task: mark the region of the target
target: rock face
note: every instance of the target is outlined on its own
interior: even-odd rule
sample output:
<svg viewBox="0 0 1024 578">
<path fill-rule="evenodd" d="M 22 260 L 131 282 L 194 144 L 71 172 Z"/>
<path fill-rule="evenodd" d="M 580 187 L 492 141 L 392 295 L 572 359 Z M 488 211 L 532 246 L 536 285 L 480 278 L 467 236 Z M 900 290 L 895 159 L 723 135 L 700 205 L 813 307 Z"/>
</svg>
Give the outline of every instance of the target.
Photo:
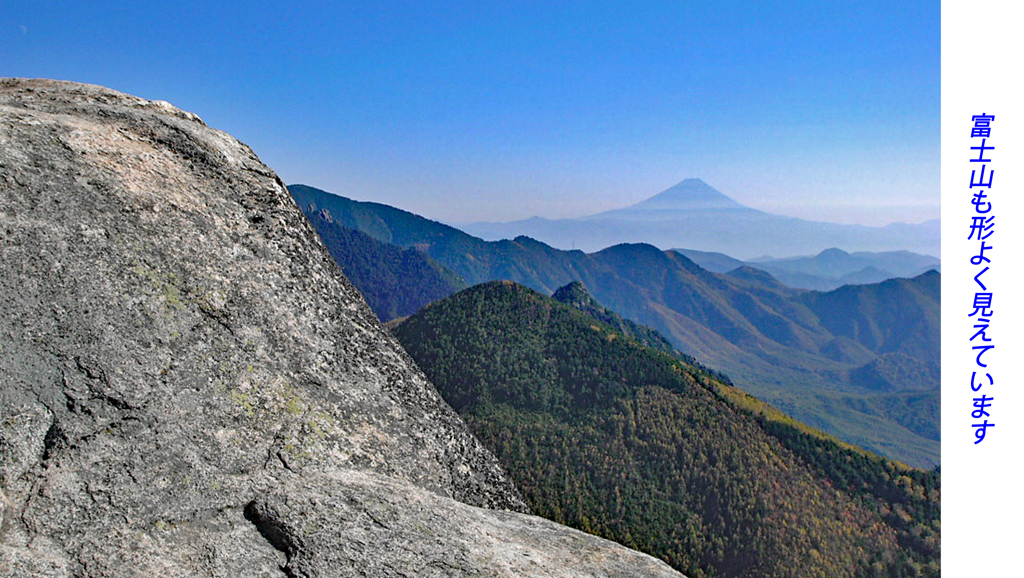
<svg viewBox="0 0 1024 578">
<path fill-rule="evenodd" d="M 278 177 L 243 144 L 175 107 L 95 87 L 51 80 L 0 80 L 0 576 L 580 576 L 679 575 L 650 557 L 525 514 L 524 503 L 499 467 L 376 319 L 327 254 Z"/>
</svg>

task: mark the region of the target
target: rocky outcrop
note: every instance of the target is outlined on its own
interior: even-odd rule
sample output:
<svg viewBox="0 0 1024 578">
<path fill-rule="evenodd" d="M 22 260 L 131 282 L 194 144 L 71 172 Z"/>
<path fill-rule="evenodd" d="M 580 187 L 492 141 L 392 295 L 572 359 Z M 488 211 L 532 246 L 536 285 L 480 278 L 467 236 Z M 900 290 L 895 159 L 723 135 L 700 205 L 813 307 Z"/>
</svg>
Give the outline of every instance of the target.
<svg viewBox="0 0 1024 578">
<path fill-rule="evenodd" d="M 90 86 L 48 80 L 0 80 L 0 576 L 533 576 L 676 575 L 666 565 L 620 546 L 529 516 L 517 492 L 498 466 L 379 323 L 333 262 L 277 177 L 245 145 L 173 106 Z"/>
</svg>

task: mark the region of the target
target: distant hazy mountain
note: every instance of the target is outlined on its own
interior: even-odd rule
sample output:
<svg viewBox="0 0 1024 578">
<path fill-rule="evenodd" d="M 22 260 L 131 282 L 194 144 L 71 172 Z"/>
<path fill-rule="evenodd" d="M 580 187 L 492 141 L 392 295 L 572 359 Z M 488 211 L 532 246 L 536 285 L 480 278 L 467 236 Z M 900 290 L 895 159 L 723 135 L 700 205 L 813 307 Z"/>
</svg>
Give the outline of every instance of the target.
<svg viewBox="0 0 1024 578">
<path fill-rule="evenodd" d="M 849 253 L 834 247 L 813 256 L 792 257 L 783 259 L 759 258 L 750 263 L 770 271 L 789 271 L 805 273 L 826 277 L 839 278 L 857 273 L 868 268 L 875 268 L 900 277 L 912 277 L 933 269 L 938 269 L 941 261 L 934 256 L 917 254 L 909 251 L 873 252 L 859 252 Z"/>
<path fill-rule="evenodd" d="M 912 290 L 920 283 L 937 285 L 938 274 L 896 282 L 895 289 L 907 289 L 884 296 L 906 306 L 907 317 L 892 317 L 890 310 L 874 306 L 878 297 L 870 286 L 835 297 L 806 298 L 807 291 L 786 287 L 766 272 L 744 266 L 725 275 L 709 272 L 681 254 L 644 244 L 618 245 L 592 254 L 558 250 L 527 237 L 489 243 L 450 227 L 386 205 L 354 201 L 306 186 L 291 186 L 291 191 L 301 206 L 312 204 L 329 209 L 337 223 L 362 230 L 379 240 L 422 251 L 472 284 L 507 278 L 548 294 L 574 281 L 582 281 L 598 301 L 632 321 L 652 327 L 668 338 L 675 348 L 730 376 L 738 385 L 805 422 L 825 430 L 845 440 L 914 465 L 931 466 L 939 462 L 937 374 L 926 365 L 912 372 L 906 363 L 882 363 L 876 371 L 856 371 L 889 352 L 920 358 L 915 341 L 937 349 L 938 291 Z M 866 307 L 855 315 L 873 328 L 873 335 L 892 335 L 877 341 L 864 341 L 841 325 L 825 325 L 829 308 Z M 930 389 L 912 397 L 907 396 L 922 385 Z"/>
<path fill-rule="evenodd" d="M 884 227 L 874 227 L 818 222 L 770 214 L 741 205 L 698 179 L 687 179 L 655 196 L 631 206 L 579 218 L 551 220 L 537 217 L 504 223 L 473 223 L 462 227 L 466 232 L 490 240 L 509 239 L 525 235 L 562 249 L 576 248 L 589 252 L 620 243 L 648 243 L 662 248 L 681 247 L 702 251 L 722 252 L 742 259 L 770 254 L 784 257 L 816 253 L 831 247 L 840 247 L 848 251 L 892 251 L 905 250 L 930 255 L 939 255 L 940 229 L 938 220 L 917 224 L 895 224 Z"/>
<path fill-rule="evenodd" d="M 780 259 L 765 257 L 741 261 L 720 253 L 681 249 L 674 249 L 710 271 L 726 273 L 742 266 L 752 267 L 767 272 L 786 285 L 799 288 L 828 291 L 850 284 L 864 284 L 877 283 L 894 278 L 912 278 L 933 269 L 939 270 L 941 260 L 927 255 L 921 255 L 907 251 L 883 252 L 879 253 L 867 252 L 848 253 L 836 248 L 830 248 L 814 256 L 805 256 Z"/>
<path fill-rule="evenodd" d="M 719 252 L 699 251 L 691 249 L 676 248 L 672 250 L 685 256 L 707 270 L 719 273 L 727 273 L 736 269 L 742 267 L 755 263 L 755 261 L 743 261 Z"/>
<path fill-rule="evenodd" d="M 611 210 L 583 218 L 588 220 L 607 219 L 663 220 L 667 217 L 677 217 L 684 213 L 696 211 L 710 211 L 719 213 L 753 217 L 768 215 L 766 213 L 747 207 L 737 202 L 698 179 L 687 179 L 652 197 L 626 208 Z"/>
</svg>

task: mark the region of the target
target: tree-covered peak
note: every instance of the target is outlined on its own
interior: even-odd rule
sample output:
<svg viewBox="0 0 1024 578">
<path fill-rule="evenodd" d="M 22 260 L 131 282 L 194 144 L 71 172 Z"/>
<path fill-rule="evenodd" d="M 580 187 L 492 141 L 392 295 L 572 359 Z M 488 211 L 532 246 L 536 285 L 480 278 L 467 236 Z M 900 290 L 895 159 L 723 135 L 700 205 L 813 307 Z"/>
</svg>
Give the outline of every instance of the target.
<svg viewBox="0 0 1024 578">
<path fill-rule="evenodd" d="M 589 293 L 585 285 L 582 281 L 574 281 L 554 291 L 556 292 L 551 296 L 557 301 L 581 309 L 585 307 L 595 307 L 600 305 L 597 302 Z"/>
<path fill-rule="evenodd" d="M 903 576 L 938 574 L 938 476 L 897 464 L 849 446 L 797 422 L 679 356 L 646 347 L 607 320 L 617 315 L 589 299 L 606 317 L 596 317 L 515 283 L 500 281 L 475 286 L 425 308 L 396 327 L 393 332 L 447 400 L 508 469 L 535 513 L 656 555 L 692 577 Z M 568 284 L 555 293 L 577 298 L 587 295 L 582 284 Z"/>
</svg>

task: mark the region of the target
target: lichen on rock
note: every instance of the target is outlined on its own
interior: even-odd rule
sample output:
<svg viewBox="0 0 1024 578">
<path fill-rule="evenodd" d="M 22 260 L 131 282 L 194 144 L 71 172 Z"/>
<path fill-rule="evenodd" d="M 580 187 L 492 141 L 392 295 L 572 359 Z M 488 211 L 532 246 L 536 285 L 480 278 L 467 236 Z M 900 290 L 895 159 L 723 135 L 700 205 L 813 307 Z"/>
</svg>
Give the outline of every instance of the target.
<svg viewBox="0 0 1024 578">
<path fill-rule="evenodd" d="M 436 548 L 495 546 L 471 533 L 497 521 L 518 530 L 506 533 L 509 541 L 536 544 L 537 519 L 526 515 L 523 502 L 498 465 L 380 324 L 334 263 L 276 175 L 245 145 L 165 102 L 154 102 L 99 87 L 58 81 L 0 79 L 0 437 L 0 576 L 281 576 L 350 576 L 352 566 L 328 553 L 328 548 L 353 547 L 354 525 L 330 528 L 328 513 L 347 495 L 391 505 L 399 523 L 427 524 Z M 623 567 L 649 567 L 657 575 L 676 575 L 668 567 L 624 548 L 550 524 L 543 532 L 576 536 L 613 563 L 597 564 L 594 575 L 622 575 Z M 399 561 L 387 544 L 368 543 L 360 555 L 379 563 L 370 575 L 406 575 L 430 556 L 428 549 Z M 302 510 L 306 526 L 282 514 L 277 544 L 258 523 L 288 504 L 320 504 L 329 509 Z M 578 560 L 556 539 L 550 565 L 520 575 L 565 575 Z M 510 565 L 469 556 L 465 575 L 508 575 Z M 408 508 L 426 505 L 439 513 L 430 523 Z M 306 544 L 289 553 L 278 549 L 283 539 Z"/>
</svg>

